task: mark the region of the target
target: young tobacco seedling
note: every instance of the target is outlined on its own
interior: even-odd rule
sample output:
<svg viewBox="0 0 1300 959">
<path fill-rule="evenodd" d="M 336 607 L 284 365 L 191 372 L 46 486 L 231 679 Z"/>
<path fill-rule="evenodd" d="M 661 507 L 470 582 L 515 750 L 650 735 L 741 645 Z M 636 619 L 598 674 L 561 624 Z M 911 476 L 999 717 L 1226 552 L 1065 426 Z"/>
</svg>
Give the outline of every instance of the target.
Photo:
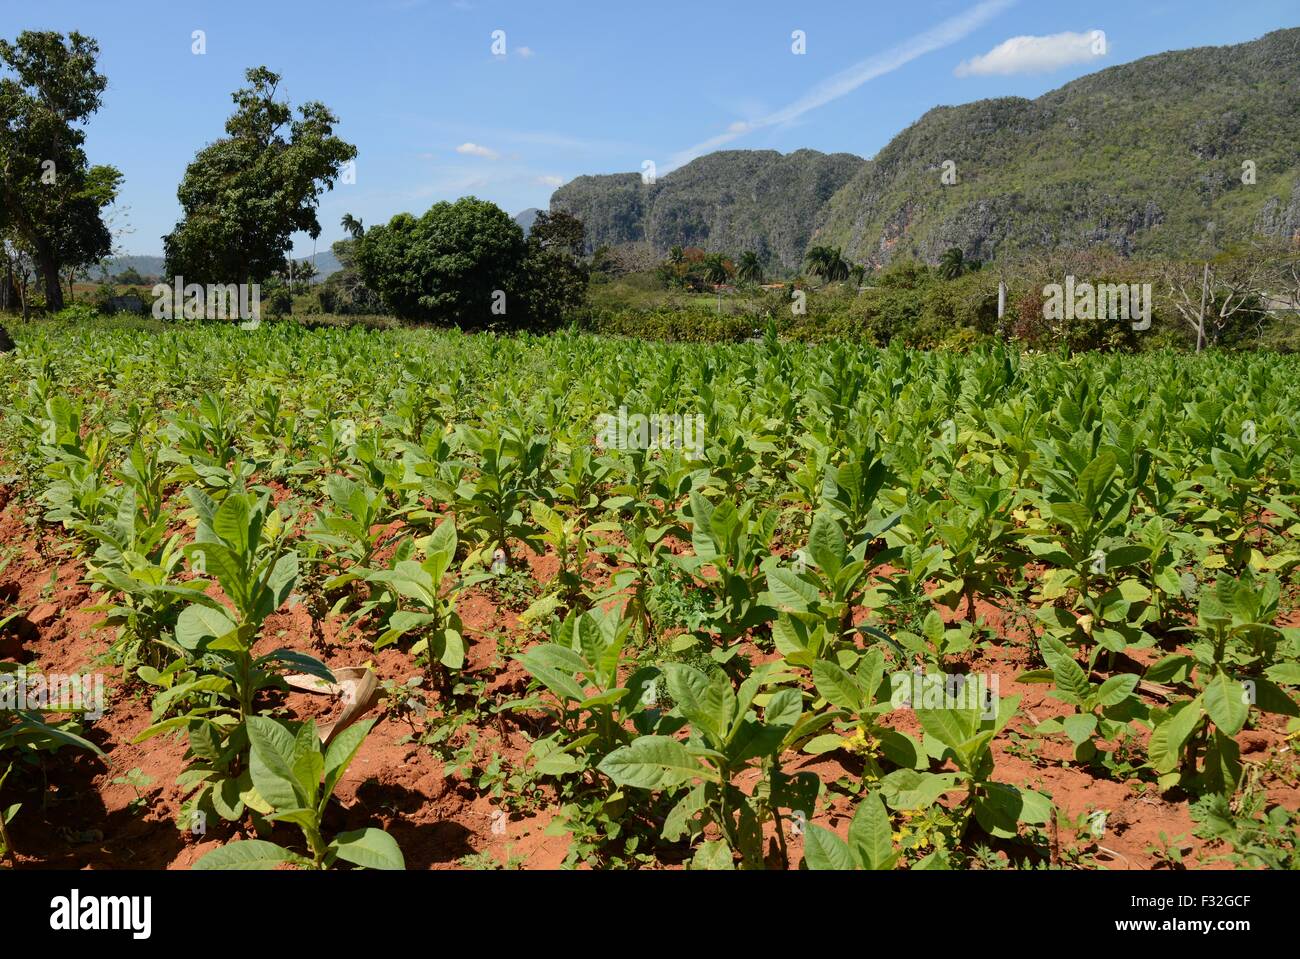
<svg viewBox="0 0 1300 959">
<path fill-rule="evenodd" d="M 560 727 L 555 734 L 536 740 L 532 749 L 538 773 L 554 776 L 584 775 L 613 750 L 630 742 L 634 733 L 624 727 L 631 720 L 641 732 L 647 732 L 655 725 L 645 713 L 657 703 L 656 682 L 661 670 L 650 665 L 632 671 L 624 684 L 619 681 L 619 669 L 626 664 L 622 655 L 631 629 L 631 620 L 595 609 L 579 614 L 571 614 L 554 627 L 552 642 L 537 645 L 514 657 L 556 698 L 554 707 L 538 695 L 508 704 L 510 709 L 543 709 L 553 715 Z"/>
<path fill-rule="evenodd" d="M 779 516 L 776 508 L 768 508 L 756 516 L 756 500 L 744 500 L 739 508 L 726 499 L 714 504 L 697 488 L 690 493 L 690 523 L 694 556 L 676 556 L 671 559 L 712 594 L 714 603 L 702 627 L 693 635 L 680 636 L 673 646 L 676 651 L 687 649 L 703 640 L 708 646 L 716 636 L 722 647 L 713 651 L 715 659 L 724 660 L 733 656 L 732 641 L 750 628 L 770 618 L 772 611 L 761 600 L 762 563 L 770 557 L 770 544 Z"/>
<path fill-rule="evenodd" d="M 251 748 L 250 768 L 254 792 L 247 802 L 273 822 L 291 822 L 301 830 L 309 850 L 308 857 L 266 840 L 235 840 L 205 855 L 193 868 L 207 870 L 269 870 L 286 863 L 313 869 L 329 869 L 339 860 L 370 869 L 403 870 L 406 862 L 395 840 L 383 830 L 372 827 L 340 833 L 327 842 L 321 824 L 334 790 L 375 722 L 368 719 L 343 730 L 323 753 L 314 720 L 303 723 L 295 733 L 269 717 L 253 716 L 246 722 Z"/>
<path fill-rule="evenodd" d="M 416 552 L 426 556 L 422 563 L 412 559 L 400 559 L 392 569 L 372 571 L 364 576 L 367 582 L 381 586 L 417 608 L 394 610 L 388 618 L 385 631 L 375 642 L 374 648 L 378 650 L 413 632 L 418 632 L 421 637 L 411 648 L 412 655 L 426 654 L 431 670 L 445 676 L 445 670 L 458 670 L 464 665 L 466 650 L 461 621 L 454 607 L 458 588 L 444 589 L 449 580 L 448 571 L 454 559 L 458 542 L 454 518 L 448 517 L 441 522 L 430 535 L 415 541 Z"/>
<path fill-rule="evenodd" d="M 512 540 L 536 549 L 536 528 L 524 518 L 524 504 L 536 498 L 542 481 L 541 472 L 548 445 L 544 438 L 530 435 L 521 423 L 502 424 L 499 430 L 465 428 L 462 434 L 464 446 L 478 455 L 478 472 L 473 479 L 462 479 L 455 491 L 455 509 L 464 517 L 465 531 L 477 539 L 479 546 L 466 560 L 468 566 L 500 549 L 510 565 Z"/>
<path fill-rule="evenodd" d="M 1042 824 L 1049 822 L 1053 803 L 1035 791 L 992 780 L 995 762 L 991 746 L 993 740 L 1015 715 L 1019 696 L 999 700 L 996 719 L 986 718 L 982 709 L 916 709 L 916 715 L 926 733 L 924 748 L 932 758 L 940 761 L 951 760 L 958 772 L 938 774 L 910 769 L 899 769 L 885 776 L 881 783 L 883 796 L 892 808 L 905 811 L 929 806 L 945 793 L 957 787 L 965 786 L 962 808 L 965 819 L 958 832 L 963 834 L 973 818 L 987 834 L 1001 838 L 1016 836 L 1017 823 Z"/>
<path fill-rule="evenodd" d="M 153 705 L 153 724 L 135 738 L 136 743 L 162 733 L 186 730 L 191 764 L 178 781 L 186 790 L 197 790 L 188 802 L 191 806 L 207 802 L 225 819 L 241 818 L 251 786 L 244 760 L 249 746 L 244 722 L 255 714 L 255 698 L 262 689 L 282 684 L 281 673 L 290 668 L 334 683 L 334 677 L 320 660 L 284 647 L 256 657 L 253 652 L 262 624 L 288 598 L 298 579 L 298 554 L 286 548 L 286 532 L 278 510 L 269 508 L 269 493 L 257 499 L 246 493 L 230 493 L 219 507 L 202 491 L 192 487 L 188 492 L 199 518 L 194 543 L 184 549 L 192 564 L 214 575 L 235 607 L 233 611 L 200 591 L 189 592 L 190 605 L 177 617 L 174 640 L 185 656 L 162 671 L 142 666 L 138 673 L 145 681 L 162 688 Z M 165 719 L 177 705 L 184 711 Z"/>
<path fill-rule="evenodd" d="M 844 748 L 863 756 L 865 764 L 864 777 L 869 780 L 879 780 L 884 774 L 877 758 L 882 755 L 898 767 L 915 768 L 926 758 L 923 751 L 913 737 L 879 723 L 879 717 L 893 709 L 890 684 L 885 675 L 885 657 L 879 647 L 872 647 L 862 656 L 853 674 L 827 659 L 813 663 L 812 675 L 817 693 L 835 709 L 819 715 L 829 721 L 848 719 L 856 725 L 856 733 L 849 740 L 838 734 L 827 734 L 813 738 L 802 747 L 806 753 L 818 754 Z"/>
<path fill-rule="evenodd" d="M 392 540 L 381 528 L 378 533 L 372 532 L 390 517 L 383 490 L 339 475 L 329 475 L 325 483 L 329 504 L 315 515 L 313 524 L 306 532 L 307 539 L 324 547 L 325 563 L 335 573 L 322 584 L 325 592 L 332 592 L 366 575 L 375 552 Z"/>
<path fill-rule="evenodd" d="M 699 868 L 733 868 L 733 854 L 740 854 L 743 869 L 763 869 L 762 821 L 770 817 L 775 821 L 778 840 L 784 847 L 781 809 L 812 812 L 821 784 L 812 772 L 788 776 L 780 769 L 780 755 L 803 712 L 802 695 L 798 689 L 782 688 L 768 695 L 761 721 L 752 708 L 762 688 L 773 680 L 774 667 L 758 667 L 735 692 L 727 675 L 719 668 L 707 675 L 685 664 L 669 663 L 662 667 L 668 691 L 676 704 L 675 711 L 690 723 L 690 738 L 685 743 L 666 735 L 645 735 L 606 756 L 598 768 L 619 786 L 655 790 L 673 789 L 694 783 L 669 814 L 663 828 L 664 839 L 672 840 L 714 824 L 722 832 L 723 840 L 705 842 L 697 852 L 694 865 Z M 752 793 L 747 794 L 735 783 L 739 775 L 757 765 L 762 774 Z"/>
<path fill-rule="evenodd" d="M 1284 639 L 1295 645 L 1294 634 L 1271 625 L 1277 614 L 1280 584 L 1272 575 L 1259 581 L 1249 574 L 1239 579 L 1221 576 L 1212 589 L 1201 590 L 1191 655 L 1173 654 L 1153 664 L 1146 673 L 1147 680 L 1191 685 L 1196 693 L 1191 699 L 1150 710 L 1154 728 L 1148 746 L 1149 763 L 1158 775 L 1162 791 L 1178 784 L 1198 791 L 1233 792 L 1241 779 L 1240 747 L 1234 738 L 1246 724 L 1252 705 L 1261 711 L 1294 717 L 1300 714 L 1295 697 L 1281 686 L 1300 684 L 1300 670 L 1293 661 L 1276 662 L 1279 643 Z"/>
<path fill-rule="evenodd" d="M 894 551 L 879 552 L 869 560 L 865 558 L 869 543 L 864 539 L 850 550 L 839 519 L 829 510 L 822 510 L 812 520 L 806 552 L 816 568 L 805 563 L 799 568 L 791 568 L 772 558 L 764 563 L 768 590 L 758 598 L 763 603 L 780 611 L 771 628 L 776 647 L 792 665 L 811 667 L 818 659 L 835 657 L 843 664 L 856 653 L 852 639 L 854 610 L 860 606 L 872 569 L 894 557 Z"/>
<path fill-rule="evenodd" d="M 1034 729 L 1037 734 L 1066 733 L 1075 748 L 1075 759 L 1088 763 L 1098 755 L 1096 741 L 1114 741 L 1125 734 L 1131 721 L 1145 719 L 1148 711 L 1134 693 L 1140 679 L 1136 674 L 1117 674 L 1098 684 L 1093 683 L 1075 660 L 1071 651 L 1063 642 L 1050 636 L 1042 636 L 1038 643 L 1047 669 L 1026 673 L 1017 678 L 1019 682 L 1054 682 L 1053 698 L 1076 707 L 1077 711 L 1064 717 L 1047 719 Z"/>
</svg>

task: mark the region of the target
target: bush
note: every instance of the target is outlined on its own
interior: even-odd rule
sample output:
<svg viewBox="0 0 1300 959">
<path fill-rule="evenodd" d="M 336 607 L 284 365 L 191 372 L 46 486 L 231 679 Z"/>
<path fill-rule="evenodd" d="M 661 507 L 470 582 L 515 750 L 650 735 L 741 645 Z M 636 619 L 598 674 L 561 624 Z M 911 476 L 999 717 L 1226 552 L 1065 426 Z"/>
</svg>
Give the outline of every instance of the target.
<svg viewBox="0 0 1300 959">
<path fill-rule="evenodd" d="M 279 286 L 272 289 L 263 306 L 268 315 L 275 316 L 284 316 L 292 313 L 292 297 L 287 287 Z"/>
<path fill-rule="evenodd" d="M 765 321 L 753 316 L 732 316 L 702 315 L 696 312 L 674 311 L 615 311 L 604 310 L 588 312 L 578 319 L 581 328 L 595 333 L 682 342 L 739 342 L 760 334 Z"/>
</svg>

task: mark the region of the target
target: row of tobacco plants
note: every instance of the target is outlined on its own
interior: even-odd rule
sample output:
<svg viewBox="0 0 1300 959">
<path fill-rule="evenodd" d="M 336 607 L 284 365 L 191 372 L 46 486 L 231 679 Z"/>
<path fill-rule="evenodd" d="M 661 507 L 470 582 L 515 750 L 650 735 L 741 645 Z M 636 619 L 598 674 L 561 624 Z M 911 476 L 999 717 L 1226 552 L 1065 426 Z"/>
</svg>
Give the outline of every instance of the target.
<svg viewBox="0 0 1300 959">
<path fill-rule="evenodd" d="M 1022 355 L 996 347 L 962 355 L 839 344 L 666 345 L 568 334 L 511 338 L 412 331 L 52 322 L 19 327 L 20 352 L 0 361 L 4 401 L 0 445 L 43 523 L 62 528 L 83 556 L 121 683 L 151 690 L 153 723 L 142 735 L 184 739 L 186 809 L 257 828 L 292 823 L 301 840 L 234 840 L 199 861 L 208 868 L 403 866 L 397 843 L 377 827 L 333 835 L 326 826 L 332 791 L 373 725 L 368 719 L 328 739 L 272 706 L 288 672 L 334 679 L 303 635 L 278 646 L 262 629 L 269 616 L 299 602 L 362 653 L 396 645 L 417 663 L 426 743 L 449 754 L 447 738 L 512 723 L 532 740 L 527 762 L 492 785 L 507 803 L 522 790 L 552 805 L 574 863 L 759 868 L 789 865 L 796 840 L 806 868 L 948 868 L 987 864 L 997 848 L 1014 863 L 1040 863 L 1059 814 L 1048 792 L 1000 776 L 995 748 L 1011 735 L 1060 744 L 1089 775 L 1137 782 L 1191 805 L 1202 836 L 1222 840 L 1237 865 L 1296 866 L 1297 816 L 1267 802 L 1237 743 L 1246 728 L 1299 731 L 1300 630 L 1283 626 L 1294 591 L 1300 479 L 1300 361 L 1272 355 Z M 524 599 L 511 651 L 530 678 L 516 699 L 485 703 L 466 666 L 473 644 L 498 640 L 464 628 L 457 607 L 467 589 Z M 990 648 L 1027 645 L 1022 683 L 1045 684 L 1061 715 L 1030 721 L 1015 695 L 982 702 L 896 693 L 900 674 L 950 682 Z M 0 776 L 87 744 L 78 720 L 25 715 L 0 719 Z M 627 412 L 703 418 L 696 447 L 599 442 L 601 417 Z M 854 803 L 847 836 L 814 822 L 833 798 Z M 528 556 L 551 555 L 558 571 L 545 583 L 530 582 Z M 804 768 L 832 753 L 851 774 L 832 781 Z M 389 691 L 389 709 L 416 702 L 411 685 Z"/>
</svg>

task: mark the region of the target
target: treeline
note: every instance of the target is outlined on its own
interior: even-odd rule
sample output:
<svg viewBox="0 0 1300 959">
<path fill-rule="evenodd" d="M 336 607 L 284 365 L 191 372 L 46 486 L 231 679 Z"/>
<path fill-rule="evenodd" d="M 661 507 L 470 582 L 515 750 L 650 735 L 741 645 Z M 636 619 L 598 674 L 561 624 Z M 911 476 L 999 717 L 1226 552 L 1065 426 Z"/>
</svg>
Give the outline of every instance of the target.
<svg viewBox="0 0 1300 959">
<path fill-rule="evenodd" d="M 608 278 L 579 319 L 588 331 L 684 341 L 744 340 L 763 335 L 770 328 L 787 337 L 806 341 L 845 338 L 920 348 L 966 348 L 991 337 L 1015 342 L 1028 349 L 1136 351 L 1169 347 L 1300 350 L 1300 249 L 1257 244 L 1197 262 L 1133 261 L 1104 250 L 1065 251 L 1037 254 L 1001 264 L 971 264 L 948 256 L 936 266 L 903 260 L 877 272 L 852 270 L 845 280 L 802 276 L 777 284 L 758 285 L 737 279 L 716 297 L 687 295 L 696 287 L 673 276 L 676 264 L 690 259 L 670 257 L 658 270 Z M 1045 292 L 1072 279 L 1082 293 L 1085 284 L 1104 293 L 1092 310 L 1062 309 L 1057 317 Z M 1111 315 L 1104 292 L 1107 287 L 1135 291 L 1128 317 Z"/>
</svg>

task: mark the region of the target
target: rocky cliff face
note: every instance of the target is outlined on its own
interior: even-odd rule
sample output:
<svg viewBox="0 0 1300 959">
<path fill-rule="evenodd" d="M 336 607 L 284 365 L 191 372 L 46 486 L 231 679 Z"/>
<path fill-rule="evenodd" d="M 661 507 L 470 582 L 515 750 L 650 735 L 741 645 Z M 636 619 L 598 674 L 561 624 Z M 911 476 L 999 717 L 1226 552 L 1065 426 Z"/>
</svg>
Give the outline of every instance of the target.
<svg viewBox="0 0 1300 959">
<path fill-rule="evenodd" d="M 1216 249 L 1257 232 L 1294 237 L 1300 200 L 1300 29 L 1293 28 L 1242 45 L 1171 52 L 1101 71 L 1033 100 L 1006 98 L 931 110 L 893 141 L 832 198 L 816 242 L 842 246 L 850 258 L 878 266 L 905 255 L 933 262 L 949 247 L 960 247 L 968 257 L 986 259 L 1028 248 L 1108 245 L 1123 255 L 1183 255 Z"/>
<path fill-rule="evenodd" d="M 550 205 L 583 218 L 591 246 L 643 243 L 660 256 L 675 244 L 727 252 L 757 251 L 769 269 L 797 270 L 810 244 L 840 246 L 851 260 L 878 266 L 904 256 L 935 262 L 951 246 L 983 261 L 1031 248 L 1108 245 L 1123 255 L 1192 255 L 1209 252 L 1256 233 L 1291 238 L 1300 232 L 1300 30 L 1291 28 L 1245 44 L 1165 53 L 1091 74 L 1034 100 L 1003 98 L 933 109 L 892 140 L 873 160 L 806 150 L 784 155 L 771 151 L 724 151 L 700 158 L 646 186 L 638 173 L 580 177 L 556 191 Z"/>
<path fill-rule="evenodd" d="M 725 151 L 706 155 L 646 185 L 639 173 L 580 177 L 554 192 L 550 209 L 568 211 L 584 221 L 590 248 L 644 242 L 661 255 L 677 244 L 734 254 L 753 249 L 768 267 L 797 270 L 813 233 L 821 222 L 827 201 L 865 164 L 862 159 L 846 154 L 827 155 L 807 149 L 784 155 L 774 151 Z"/>
</svg>

